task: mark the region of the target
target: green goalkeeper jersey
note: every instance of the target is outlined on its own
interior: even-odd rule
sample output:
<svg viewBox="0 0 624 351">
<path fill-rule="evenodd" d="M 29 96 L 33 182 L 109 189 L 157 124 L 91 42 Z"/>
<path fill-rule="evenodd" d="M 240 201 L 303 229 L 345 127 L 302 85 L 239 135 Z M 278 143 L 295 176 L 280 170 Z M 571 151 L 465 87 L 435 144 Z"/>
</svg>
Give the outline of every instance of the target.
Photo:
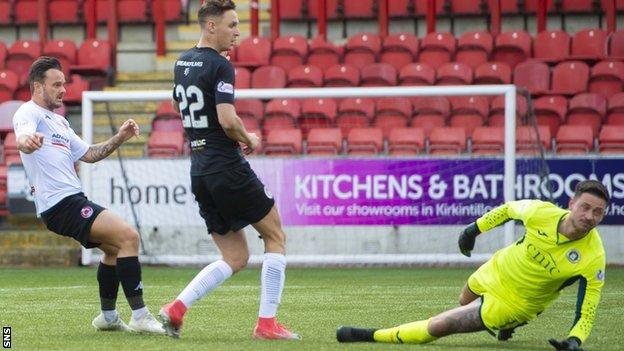
<svg viewBox="0 0 624 351">
<path fill-rule="evenodd" d="M 521 200 L 506 203 L 484 214 L 476 223 L 481 232 L 487 231 L 511 219 L 523 221 L 526 230 L 525 235 L 514 244 L 496 252 L 492 259 L 498 275 L 492 282 L 492 288 L 498 290 L 508 301 L 529 314 L 539 314 L 555 299 L 559 296 L 561 289 L 579 280 L 575 319 L 569 335 L 585 341 L 591 331 L 605 278 L 605 257 L 604 248 L 598 232 L 595 228 L 581 239 L 570 240 L 558 232 L 559 222 L 570 213 L 550 203 L 537 200 Z"/>
</svg>

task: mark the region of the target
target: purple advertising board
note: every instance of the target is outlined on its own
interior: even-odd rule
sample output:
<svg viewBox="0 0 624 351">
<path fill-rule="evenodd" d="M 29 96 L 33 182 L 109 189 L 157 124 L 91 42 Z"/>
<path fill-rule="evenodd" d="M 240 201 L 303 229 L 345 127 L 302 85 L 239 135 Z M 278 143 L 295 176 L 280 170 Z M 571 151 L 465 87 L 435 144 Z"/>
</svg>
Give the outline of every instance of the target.
<svg viewBox="0 0 624 351">
<path fill-rule="evenodd" d="M 251 163 L 256 172 L 276 198 L 284 225 L 388 225 L 465 224 L 471 222 L 487 211 L 504 202 L 503 181 L 503 159 L 497 159 L 329 159 L 253 159 Z M 602 181 L 611 193 L 612 201 L 603 224 L 624 224 L 624 159 L 559 159 L 547 160 L 551 188 L 541 182 L 536 159 L 518 160 L 515 189 L 516 199 L 531 198 L 551 199 L 565 208 L 576 183 L 581 180 L 590 178 Z"/>
</svg>

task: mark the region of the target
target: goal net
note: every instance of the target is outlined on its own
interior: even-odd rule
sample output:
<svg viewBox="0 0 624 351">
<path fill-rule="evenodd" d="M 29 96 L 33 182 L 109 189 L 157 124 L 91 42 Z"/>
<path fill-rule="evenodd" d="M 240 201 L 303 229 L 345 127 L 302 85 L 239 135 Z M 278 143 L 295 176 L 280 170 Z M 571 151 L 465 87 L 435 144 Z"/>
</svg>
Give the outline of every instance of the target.
<svg viewBox="0 0 624 351">
<path fill-rule="evenodd" d="M 504 149 L 502 153 L 487 155 L 471 152 L 470 137 L 466 149 L 461 155 L 449 156 L 422 153 L 412 156 L 391 156 L 383 152 L 373 156 L 322 156 L 268 157 L 262 154 L 249 157 L 250 164 L 275 197 L 286 233 L 289 262 L 296 265 L 442 265 L 475 264 L 487 259 L 498 249 L 513 242 L 521 234 L 512 221 L 479 239 L 472 258 L 459 255 L 456 239 L 461 228 L 495 206 L 512 199 L 544 197 L 548 192 L 544 159 L 536 127 L 528 152 L 516 155 L 516 88 L 512 85 L 480 85 L 476 86 L 341 88 L 306 88 L 237 90 L 237 99 L 259 99 L 265 102 L 277 98 L 307 99 L 314 98 L 332 99 L 393 97 L 462 96 L 504 97 Z M 139 230 L 141 237 L 142 262 L 160 264 L 206 264 L 220 256 L 207 231 L 190 190 L 189 157 L 149 158 L 144 148 L 150 131 L 143 130 L 138 144 L 125 143 L 116 155 L 94 164 L 81 164 L 80 171 L 85 193 L 94 201 L 114 211 Z M 170 99 L 171 91 L 131 91 L 125 92 L 84 92 L 82 108 L 82 137 L 89 143 L 104 140 L 127 118 L 139 119 L 143 129 L 149 128 L 159 103 Z M 250 225 L 247 232 L 252 264 L 261 262 L 264 245 Z M 82 262 L 87 265 L 98 261 L 100 252 L 96 250 L 83 250 Z M 517 122 L 533 127 L 535 122 L 528 118 Z M 386 151 L 389 142 L 386 134 L 382 148 Z"/>
</svg>

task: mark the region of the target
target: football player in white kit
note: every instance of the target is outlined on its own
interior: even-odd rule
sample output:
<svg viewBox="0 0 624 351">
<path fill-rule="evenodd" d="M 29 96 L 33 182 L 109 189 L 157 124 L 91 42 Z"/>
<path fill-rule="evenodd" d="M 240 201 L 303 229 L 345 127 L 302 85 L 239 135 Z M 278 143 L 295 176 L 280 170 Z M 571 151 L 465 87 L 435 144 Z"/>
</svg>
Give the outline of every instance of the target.
<svg viewBox="0 0 624 351">
<path fill-rule="evenodd" d="M 143 284 L 141 280 L 141 268 L 138 258 L 139 236 L 136 230 L 115 214 L 88 200 L 81 190 L 81 186 L 73 164 L 78 161 L 93 163 L 105 158 L 126 141 L 140 133 L 137 123 L 132 118 L 124 122 L 116 135 L 106 141 L 93 145 L 88 145 L 76 135 L 65 118 L 52 111 L 60 107 L 65 93 L 65 78 L 59 61 L 55 58 L 43 56 L 32 63 L 28 77 L 32 98 L 21 106 L 14 114 L 13 123 L 19 151 L 30 184 L 34 192 L 37 215 L 41 217 L 48 229 L 60 235 L 71 237 L 80 242 L 86 248 L 98 247 L 104 254 L 97 271 L 102 312 L 93 320 L 92 325 L 97 330 L 116 330 L 165 334 L 162 325 L 150 313 L 143 301 Z M 115 306 L 120 282 L 132 311 L 130 322 L 126 325 L 119 316 Z"/>
</svg>

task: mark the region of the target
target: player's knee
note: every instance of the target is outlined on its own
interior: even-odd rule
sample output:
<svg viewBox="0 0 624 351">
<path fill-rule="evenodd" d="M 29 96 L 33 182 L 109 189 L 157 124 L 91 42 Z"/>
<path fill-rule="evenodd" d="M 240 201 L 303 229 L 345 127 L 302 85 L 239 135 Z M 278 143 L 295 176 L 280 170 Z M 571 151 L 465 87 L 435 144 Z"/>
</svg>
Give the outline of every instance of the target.
<svg viewBox="0 0 624 351">
<path fill-rule="evenodd" d="M 231 268 L 234 274 L 242 270 L 247 266 L 249 259 L 249 255 L 248 253 L 246 254 L 231 258 L 226 258 L 225 260 Z"/>
<path fill-rule="evenodd" d="M 119 248 L 134 248 L 138 249 L 139 245 L 139 235 L 137 231 L 133 228 L 128 226 L 120 233 Z"/>
</svg>

